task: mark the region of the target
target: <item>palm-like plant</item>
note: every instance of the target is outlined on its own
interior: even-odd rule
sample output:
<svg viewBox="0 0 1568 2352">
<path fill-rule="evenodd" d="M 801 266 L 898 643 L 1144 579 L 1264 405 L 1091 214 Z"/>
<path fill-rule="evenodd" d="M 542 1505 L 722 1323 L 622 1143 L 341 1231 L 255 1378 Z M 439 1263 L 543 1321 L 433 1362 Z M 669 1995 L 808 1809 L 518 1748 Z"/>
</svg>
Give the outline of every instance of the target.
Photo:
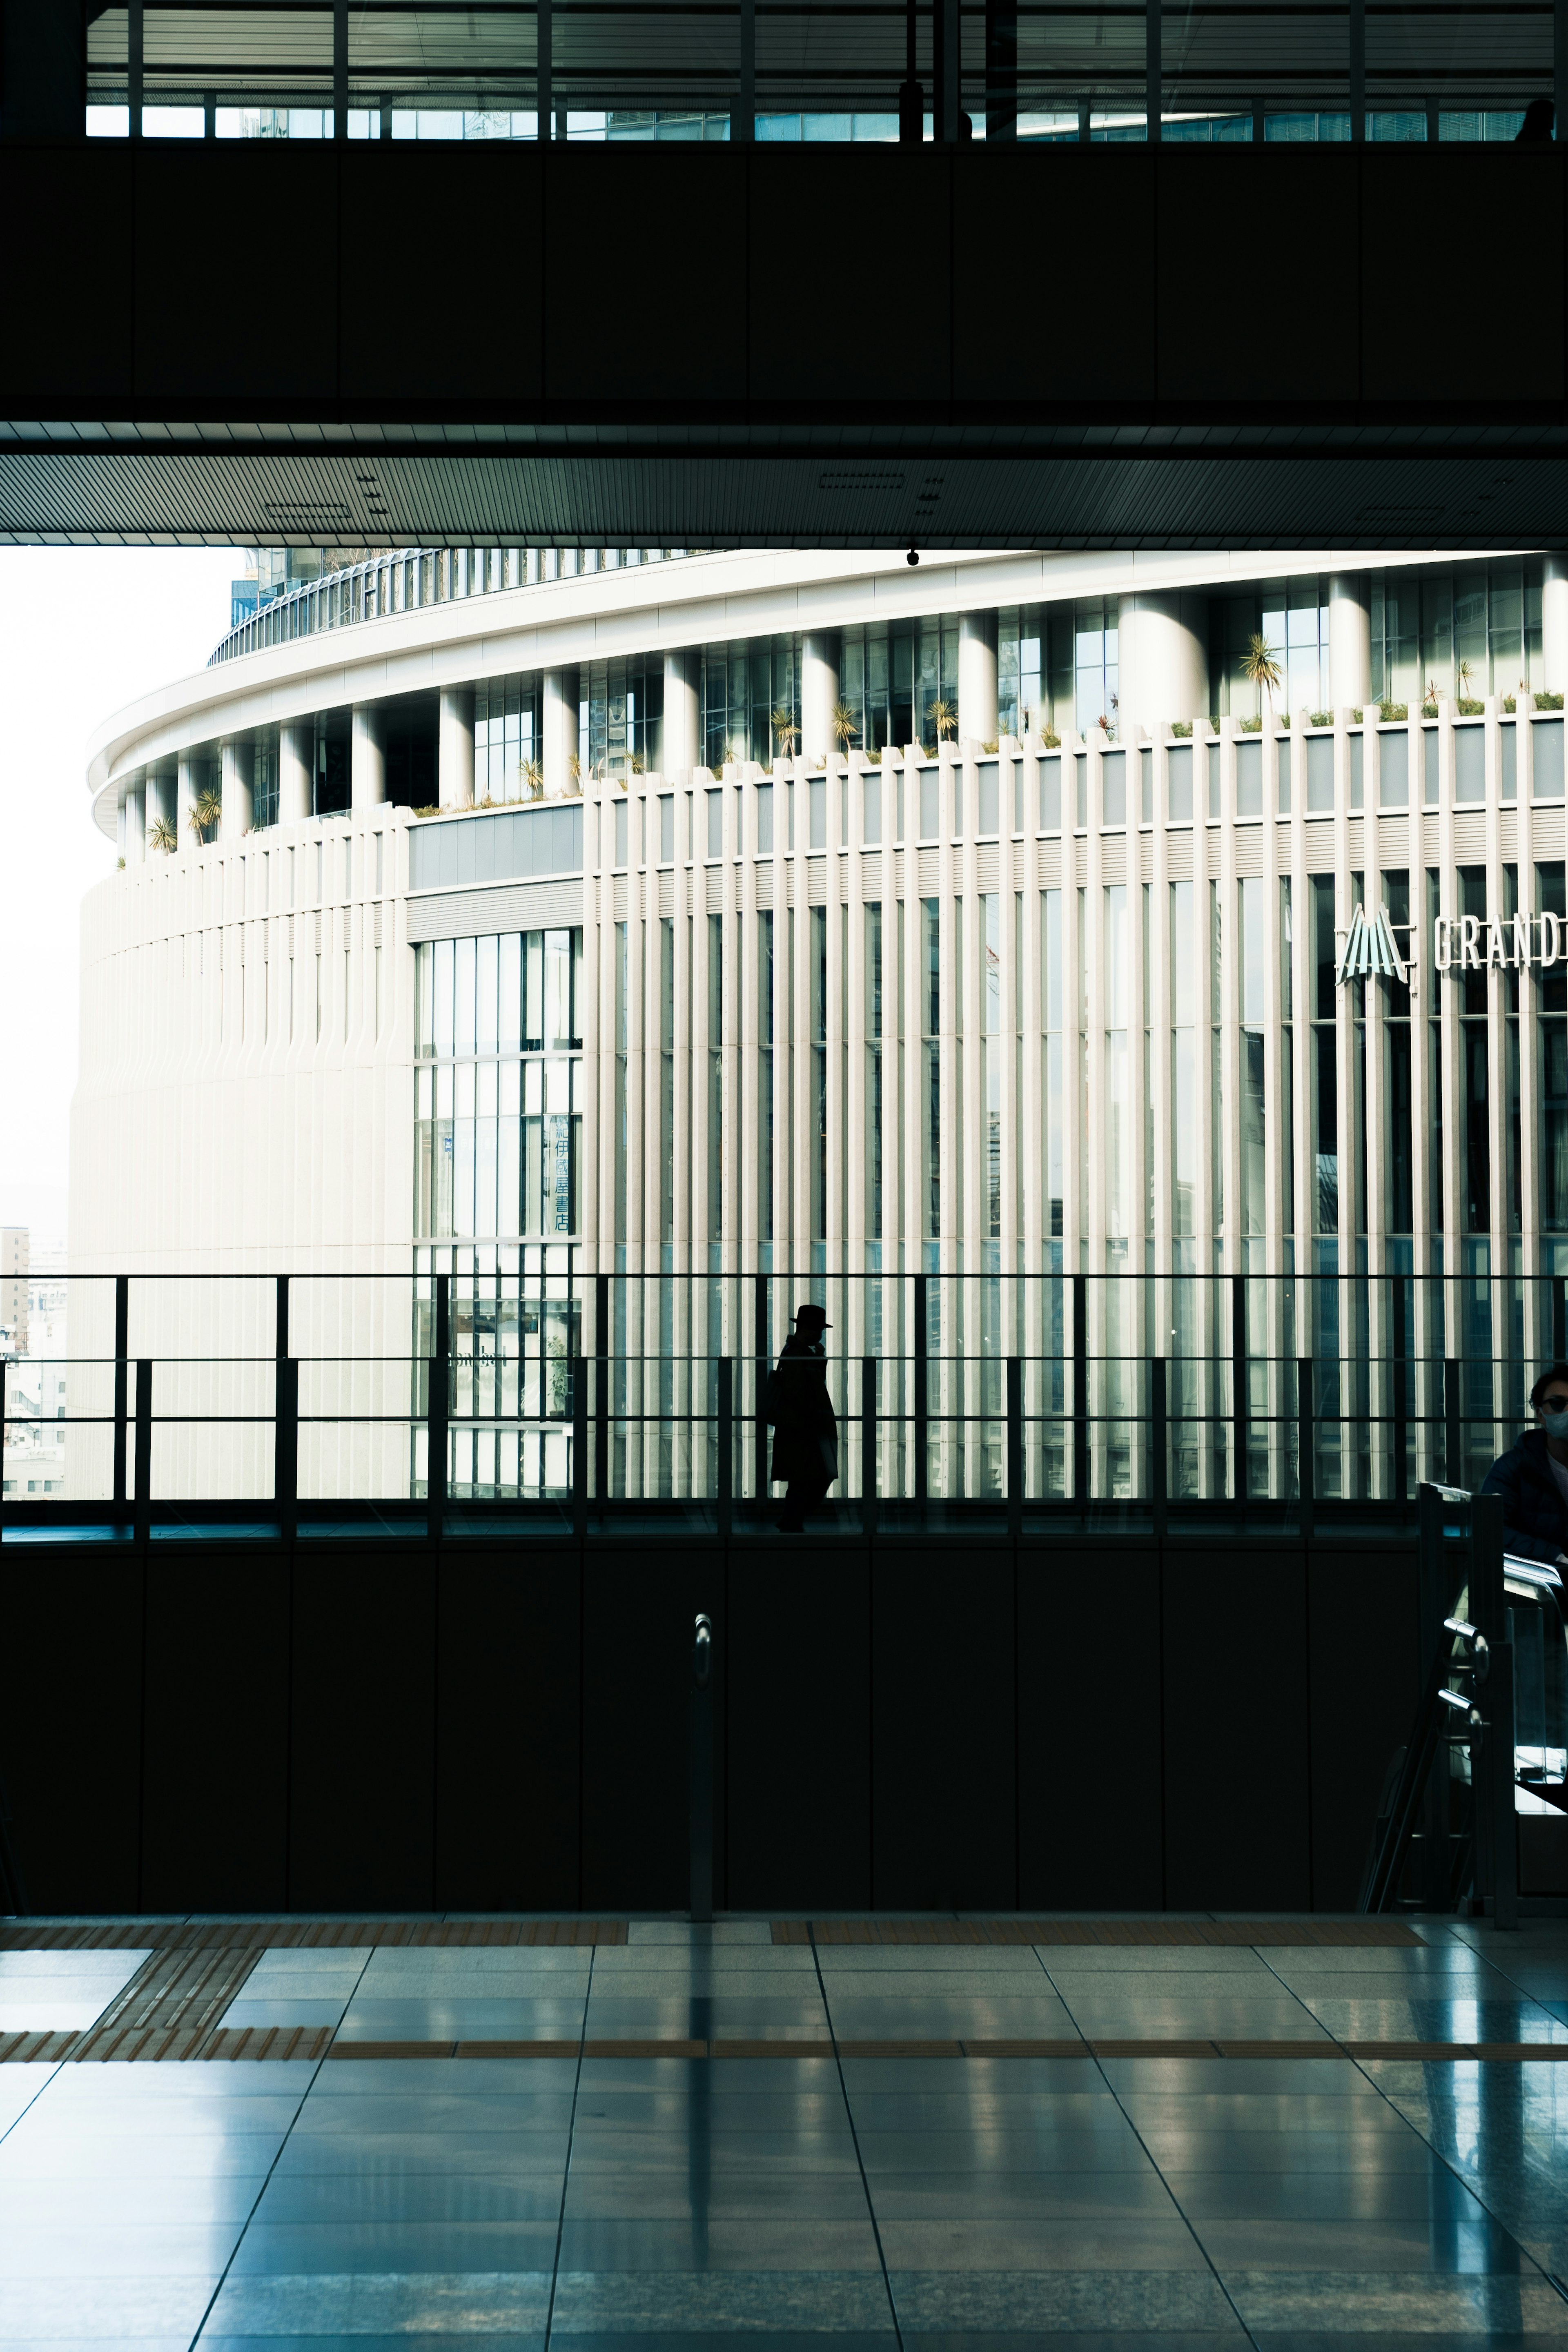
<svg viewBox="0 0 1568 2352">
<path fill-rule="evenodd" d="M 843 751 L 847 751 L 853 739 L 860 730 L 852 708 L 841 699 L 835 704 L 831 715 L 831 728 Z"/>
<path fill-rule="evenodd" d="M 935 728 L 939 743 L 945 737 L 952 736 L 956 730 L 957 712 L 952 704 L 940 697 L 930 705 L 929 715 Z"/>
<path fill-rule="evenodd" d="M 1468 658 L 1461 658 L 1457 670 L 1461 697 L 1469 698 L 1473 672 L 1472 666 Z"/>
<path fill-rule="evenodd" d="M 785 708 L 781 707 L 773 710 L 770 718 L 776 746 L 786 758 L 790 755 L 795 740 L 799 731 L 791 711 Z"/>
<path fill-rule="evenodd" d="M 1242 662 L 1242 676 L 1263 693 L 1271 723 L 1272 719 L 1272 695 L 1282 684 L 1282 672 L 1277 649 L 1271 646 L 1260 633 L 1252 633 Z"/>
<path fill-rule="evenodd" d="M 542 761 L 534 758 L 520 761 L 519 775 L 528 797 L 537 799 L 542 795 L 543 777 Z"/>
<path fill-rule="evenodd" d="M 205 845 L 223 818 L 221 792 L 208 785 L 201 791 L 190 806 L 190 818 L 196 831 L 199 842 Z"/>
<path fill-rule="evenodd" d="M 147 827 L 146 839 L 149 846 L 161 852 L 171 853 L 177 848 L 177 835 L 174 824 L 167 816 L 160 815 Z"/>
</svg>

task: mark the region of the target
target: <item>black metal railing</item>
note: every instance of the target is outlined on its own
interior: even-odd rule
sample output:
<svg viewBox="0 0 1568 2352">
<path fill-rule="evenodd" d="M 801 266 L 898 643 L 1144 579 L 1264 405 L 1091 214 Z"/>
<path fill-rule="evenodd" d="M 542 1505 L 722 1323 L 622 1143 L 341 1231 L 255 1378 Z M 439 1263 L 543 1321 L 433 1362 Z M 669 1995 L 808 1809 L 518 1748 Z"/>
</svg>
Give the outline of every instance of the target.
<svg viewBox="0 0 1568 2352">
<path fill-rule="evenodd" d="M 593 1277 L 543 1298 L 525 1294 L 520 1276 L 78 1277 L 70 1285 L 68 1349 L 0 1368 L 5 1517 L 12 1527 L 88 1513 L 146 1534 L 163 1506 L 251 1517 L 287 1534 L 366 1508 L 404 1507 L 436 1534 L 479 1510 L 544 1506 L 579 1532 L 629 1507 L 684 1507 L 725 1533 L 771 1508 L 765 1381 L 798 1298 L 825 1291 L 837 1331 L 824 1368 L 838 1423 L 837 1472 L 826 1518 L 866 1531 L 987 1512 L 1010 1533 L 1058 1520 L 1152 1526 L 1219 1518 L 1310 1531 L 1325 1512 L 1412 1524 L 1420 1483 L 1474 1484 L 1527 1419 L 1528 1354 L 1506 1346 L 1523 1330 L 1562 1343 L 1563 1284 L 1508 1285 L 1457 1315 L 1446 1283 L 1193 1276 Z M 1499 1353 L 1436 1354 L 1447 1333 L 1475 1337 L 1480 1315 Z M 1318 1352 L 1284 1349 L 1303 1330 Z"/>
</svg>

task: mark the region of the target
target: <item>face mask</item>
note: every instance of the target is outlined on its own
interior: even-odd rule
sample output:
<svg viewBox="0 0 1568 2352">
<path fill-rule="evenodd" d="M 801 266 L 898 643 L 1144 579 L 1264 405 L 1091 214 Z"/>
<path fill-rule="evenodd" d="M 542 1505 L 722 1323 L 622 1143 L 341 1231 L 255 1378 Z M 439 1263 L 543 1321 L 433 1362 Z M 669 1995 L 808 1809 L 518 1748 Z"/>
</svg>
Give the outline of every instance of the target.
<svg viewBox="0 0 1568 2352">
<path fill-rule="evenodd" d="M 1550 1439 L 1558 1440 L 1568 1438 L 1568 1412 L 1542 1412 L 1540 1423 Z"/>
</svg>

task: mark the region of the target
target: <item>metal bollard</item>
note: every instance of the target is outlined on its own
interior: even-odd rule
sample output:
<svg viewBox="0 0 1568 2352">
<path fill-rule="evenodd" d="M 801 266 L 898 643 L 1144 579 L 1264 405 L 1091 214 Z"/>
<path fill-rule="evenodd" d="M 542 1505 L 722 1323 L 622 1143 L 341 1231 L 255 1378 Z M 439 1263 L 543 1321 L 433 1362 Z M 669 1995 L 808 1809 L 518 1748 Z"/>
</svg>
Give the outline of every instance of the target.
<svg viewBox="0 0 1568 2352">
<path fill-rule="evenodd" d="M 711 1619 L 706 1612 L 697 1614 L 694 1630 L 690 1708 L 689 1779 L 689 1916 L 694 1923 L 712 1922 L 713 1866 L 713 1736 Z"/>
</svg>

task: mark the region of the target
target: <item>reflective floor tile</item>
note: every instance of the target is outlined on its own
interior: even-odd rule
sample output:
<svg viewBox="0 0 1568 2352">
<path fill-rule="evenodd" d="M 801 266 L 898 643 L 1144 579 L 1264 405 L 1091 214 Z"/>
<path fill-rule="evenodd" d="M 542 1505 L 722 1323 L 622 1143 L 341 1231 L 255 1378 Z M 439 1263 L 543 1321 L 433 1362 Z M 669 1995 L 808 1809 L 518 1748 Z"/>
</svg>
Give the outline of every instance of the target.
<svg viewBox="0 0 1568 2352">
<path fill-rule="evenodd" d="M 966 2169 L 977 2175 L 1077 2170 L 1147 2169 L 1150 2160 L 1137 2136 L 1122 2121 L 1100 2132 L 1055 2128 L 1048 2116 L 1042 2116 L 1033 2131 L 978 2132 L 861 2132 L 858 2135 L 860 2158 L 871 2179 L 935 2171 L 949 2173 Z"/>
<path fill-rule="evenodd" d="M 415 2092 L 423 2098 L 447 2092 L 460 2096 L 512 2095 L 531 2098 L 562 2094 L 570 2102 L 577 2084 L 580 2066 L 576 2056 L 511 2058 L 461 2056 L 420 2057 L 415 2075 L 407 2059 L 354 2057 L 330 2060 L 315 2073 L 310 2094 L 310 2112 L 334 2098 L 406 2097 Z"/>
<path fill-rule="evenodd" d="M 405 2128 L 425 2133 L 565 2132 L 571 2122 L 574 2103 L 569 2090 L 468 2092 L 449 2087 L 422 2091 L 425 2067 L 418 2062 L 404 2062 L 404 2086 L 401 2095 L 388 2089 L 359 2097 L 343 2091 L 329 2099 L 311 2097 L 301 2108 L 295 2129 L 299 2134 L 383 2135 Z"/>
<path fill-rule="evenodd" d="M 409 2130 L 398 2133 L 296 2133 L 280 2151 L 272 2178 L 276 2180 L 313 2176 L 374 2175 L 405 2177 L 426 2174 L 489 2175 L 497 2173 L 531 2182 L 562 2175 L 566 2168 L 568 2145 L 565 2133 L 423 2132 Z"/>
<path fill-rule="evenodd" d="M 1302 2221 L 1484 2221 L 1487 2210 L 1447 2167 L 1434 2159 L 1420 2171 L 1287 2172 L 1197 2172 L 1167 2168 L 1162 2176 L 1170 2192 L 1194 2224 L 1218 2220 L 1275 2220 Z"/>
<path fill-rule="evenodd" d="M 853 2329 L 879 2334 L 890 2318 L 888 2294 L 880 2271 L 745 2270 L 574 2272 L 563 2268 L 557 2276 L 552 2332 L 567 2336 L 605 2329 L 689 2333 L 705 2337 L 716 2330 Z"/>
<path fill-rule="evenodd" d="M 387 1998 L 360 1993 L 350 2004 L 340 2030 L 340 2039 L 397 2042 L 576 2040 L 582 2034 L 584 2012 L 582 2001 L 557 1998 L 521 1999 L 458 1996 L 425 1999 Z"/>
<path fill-rule="evenodd" d="M 1253 2094 L 1272 2096 L 1379 2100 L 1380 2090 L 1364 2067 L 1348 2060 L 1258 2058 L 1211 2058 L 1103 2057 L 1096 2063 L 1109 2086 L 1123 2098 L 1160 2095 L 1176 2095 Z"/>
<path fill-rule="evenodd" d="M 81 2205 L 71 2218 L 30 2222 L 26 2228 L 9 2229 L 0 2210 L 0 2232 L 4 2232 L 4 2251 L 0 2257 L 0 2284 L 50 2278 L 217 2276 L 222 2272 L 244 2227 L 245 2214 L 229 2222 L 200 2221 L 186 2224 L 166 2216 L 154 2221 L 108 2221 L 98 2211 L 95 2201 L 90 2209 Z"/>
<path fill-rule="evenodd" d="M 1491 2333 L 1540 2335 L 1544 2341 L 1568 2342 L 1568 2306 L 1545 2280 L 1534 2275 L 1454 2275 L 1420 2272 L 1405 2274 L 1343 2269 L 1289 2273 L 1236 2269 L 1221 2274 L 1244 2324 L 1255 2334 L 1272 2337 L 1287 2328 L 1330 2334 L 1337 2328 L 1355 2341 L 1374 2329 L 1421 2336 L 1428 2342 L 1485 2337 Z"/>
<path fill-rule="evenodd" d="M 57 2064 L 23 2062 L 0 2066 L 0 2137 L 8 2132 L 19 2117 L 34 2102 L 58 2069 Z"/>
<path fill-rule="evenodd" d="M 259 2214 L 247 2229 L 234 2258 L 230 2275 L 385 2273 L 394 2270 L 410 2274 L 521 2273 L 551 2269 L 557 2227 L 553 2218 L 529 2222 L 428 2222 L 402 2220 L 385 2222 L 268 2222 Z"/>
<path fill-rule="evenodd" d="M 188 2345 L 213 2294 L 219 2273 L 216 2270 L 207 2276 L 179 2274 L 151 2276 L 111 2274 L 22 2279 L 0 2273 L 0 2345 L 32 2336 L 58 2339 L 66 2336 L 95 2337 L 117 2345 L 183 2334 Z"/>
<path fill-rule="evenodd" d="M 467 2333 L 487 2337 L 508 2333 L 542 2338 L 549 2308 L 550 2272 L 410 2274 L 404 2272 L 285 2274 L 229 2273 L 216 2302 L 205 2336 L 395 2336 L 403 2343 L 422 2331 L 449 2338 Z"/>
<path fill-rule="evenodd" d="M 549 2173 L 517 2180 L 504 2174 L 427 2173 L 388 2175 L 383 2172 L 317 2173 L 271 2179 L 257 2211 L 258 2222 L 268 2226 L 289 2223 L 488 2222 L 491 2223 L 556 2222 L 561 2206 L 560 2168 Z"/>
<path fill-rule="evenodd" d="M 1213 2273 L 1203 2264 L 1173 2271 L 1124 2269 L 997 2273 L 892 2269 L 889 2274 L 900 2325 L 907 2336 L 931 2333 L 1100 2330 L 1135 2335 L 1134 2352 L 1148 2330 L 1210 2331 L 1241 2344 L 1246 2340 L 1233 2307 Z"/>
<path fill-rule="evenodd" d="M 298 1999 L 283 1996 L 255 1998 L 242 1996 L 227 2006 L 219 2021 L 223 2029 L 236 2032 L 247 2029 L 336 2027 L 350 1997 L 346 1989 L 341 1995 Z"/>
<path fill-rule="evenodd" d="M 1165 2210 L 1131 2216 L 968 2216 L 903 2221 L 878 2215 L 883 2253 L 889 2270 L 967 2271 L 994 2273 L 1093 2271 L 1128 2273 L 1142 2271 L 1179 2272 L 1205 2268 L 1204 2254 L 1180 2215 L 1168 2202 Z"/>
<path fill-rule="evenodd" d="M 1568 2029 L 1534 2000 L 1426 1997 L 1414 1998 L 1343 1999 L 1316 1995 L 1306 2005 L 1338 2040 L 1406 2040 L 1444 2042 L 1568 2041 Z"/>
<path fill-rule="evenodd" d="M 879 2229 L 895 2222 L 1029 2220 L 1060 2222 L 1085 2217 L 1125 2218 L 1143 2214 L 1167 2218 L 1176 2210 L 1170 2190 L 1152 2166 L 1142 2169 L 1092 2172 L 878 2174 L 868 2180 L 871 2201 Z"/>
<path fill-rule="evenodd" d="M 1384 2133 L 1405 2139 L 1409 2126 L 1389 2103 L 1382 2100 L 1348 2100 L 1331 2092 L 1303 2090 L 1293 2095 L 1266 2090 L 1184 2093 L 1143 2092 L 1135 2088 L 1121 2091 L 1121 2104 L 1138 2128 L 1187 2127 L 1205 2130 L 1240 2129 L 1343 2130 L 1360 2135 Z"/>
<path fill-rule="evenodd" d="M 1353 2269 L 1362 2273 L 1510 2273 L 1521 2268 L 1519 2246 L 1498 2223 L 1484 2216 L 1477 2220 L 1336 2218 L 1329 2220 L 1247 2219 L 1194 2219 L 1194 2226 L 1210 2259 L 1223 2273 L 1233 2268 L 1304 2272 L 1314 2267 Z"/>
<path fill-rule="evenodd" d="M 566 2219 L 561 2231 L 560 2261 L 563 2271 L 587 2273 L 703 2270 L 880 2272 L 876 2238 L 862 2198 L 858 2217 L 799 2215 L 773 2219 L 697 2210 L 683 2227 L 661 2220 L 620 2216 Z"/>
<path fill-rule="evenodd" d="M 1431 2160 L 1431 2151 L 1415 2133 L 1311 2130 L 1214 2130 L 1164 2126 L 1140 2127 L 1139 2139 L 1161 2169 L 1218 2172 L 1424 2172 Z"/>
<path fill-rule="evenodd" d="M 151 1956 L 151 1948 L 130 1950 L 86 1951 L 0 1951 L 0 2032 L 81 2030 L 92 2025 L 112 2000 Z"/>
</svg>

